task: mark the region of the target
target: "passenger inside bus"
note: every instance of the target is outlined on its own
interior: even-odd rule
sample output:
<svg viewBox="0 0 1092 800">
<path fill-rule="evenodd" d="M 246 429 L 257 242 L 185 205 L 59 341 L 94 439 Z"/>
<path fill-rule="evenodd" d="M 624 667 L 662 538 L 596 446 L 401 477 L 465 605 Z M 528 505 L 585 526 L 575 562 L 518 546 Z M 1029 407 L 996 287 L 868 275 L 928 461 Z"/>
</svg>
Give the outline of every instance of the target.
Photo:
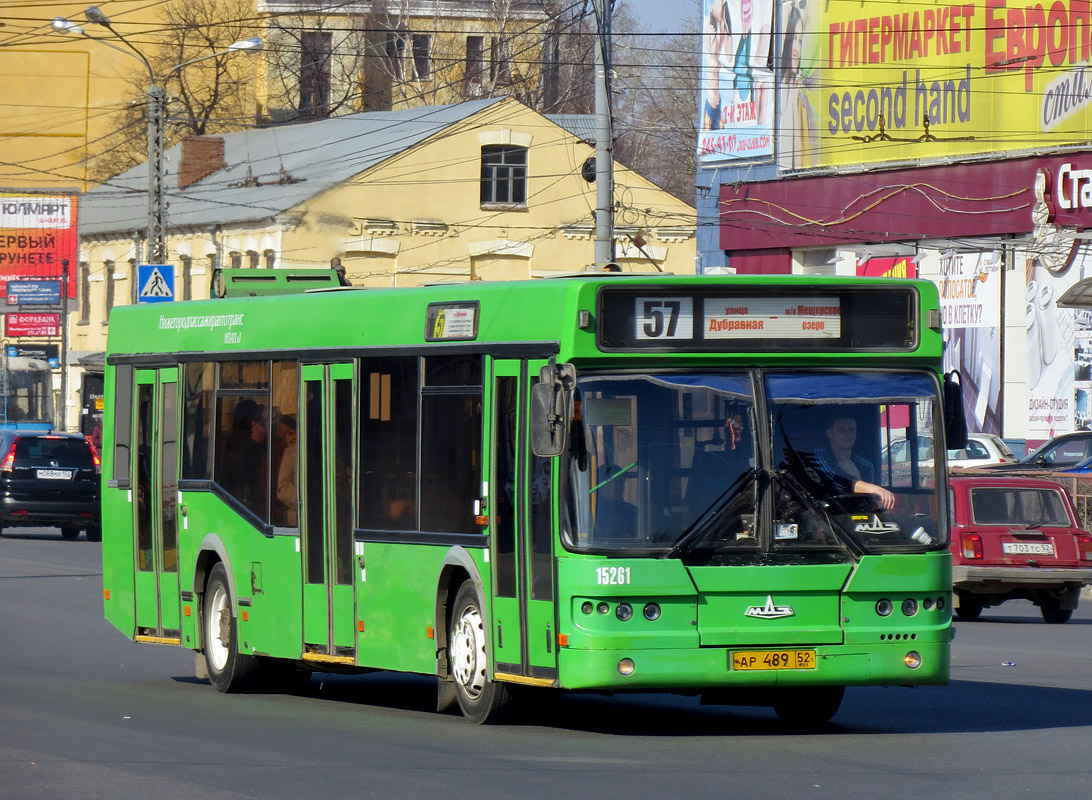
<svg viewBox="0 0 1092 800">
<path fill-rule="evenodd" d="M 217 475 L 217 482 L 248 508 L 258 514 L 264 516 L 268 492 L 267 465 L 267 430 L 263 408 L 253 398 L 242 398 L 235 406 L 232 412 L 232 426 L 222 454 L 221 467 Z"/>
</svg>

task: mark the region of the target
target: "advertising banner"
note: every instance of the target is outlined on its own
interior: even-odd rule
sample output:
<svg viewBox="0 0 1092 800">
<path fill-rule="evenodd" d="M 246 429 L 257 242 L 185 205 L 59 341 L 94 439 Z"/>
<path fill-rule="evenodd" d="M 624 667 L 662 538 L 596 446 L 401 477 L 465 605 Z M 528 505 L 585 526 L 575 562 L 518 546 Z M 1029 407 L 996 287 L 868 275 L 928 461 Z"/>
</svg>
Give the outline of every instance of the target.
<svg viewBox="0 0 1092 800">
<path fill-rule="evenodd" d="M 783 55 L 778 80 L 781 88 L 780 163 L 783 168 L 826 167 L 989 154 L 1085 142 L 1092 123 L 1092 7 L 1089 0 L 1059 0 L 1050 4 L 1021 0 L 984 0 L 955 4 L 915 0 L 891 4 L 872 4 L 851 0 L 798 0 L 782 4 Z"/>
<path fill-rule="evenodd" d="M 59 335 L 60 313 L 10 313 L 6 315 L 5 332 L 7 336 L 12 337 L 28 336 L 43 337 L 55 336 Z"/>
<path fill-rule="evenodd" d="M 18 194 L 0 192 L 0 297 L 6 297 L 9 281 L 34 280 L 44 278 L 59 278 L 65 281 L 65 296 L 74 299 L 76 286 L 71 276 L 77 262 L 77 198 L 73 195 Z M 64 263 L 67 259 L 70 269 L 66 275 Z"/>
<path fill-rule="evenodd" d="M 774 79 L 772 63 L 774 0 L 703 0 L 703 27 L 700 84 L 700 106 L 701 120 L 697 154 L 702 165 L 745 159 L 768 157 L 773 155 Z"/>
</svg>

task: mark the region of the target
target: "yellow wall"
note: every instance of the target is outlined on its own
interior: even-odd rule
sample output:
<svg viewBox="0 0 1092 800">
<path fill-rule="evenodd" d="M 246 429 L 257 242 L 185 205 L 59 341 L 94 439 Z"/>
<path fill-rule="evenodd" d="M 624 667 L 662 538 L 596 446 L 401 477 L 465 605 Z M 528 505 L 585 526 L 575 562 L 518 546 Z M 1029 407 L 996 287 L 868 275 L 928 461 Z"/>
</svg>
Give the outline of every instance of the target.
<svg viewBox="0 0 1092 800">
<path fill-rule="evenodd" d="M 20 8 L 18 22 L 8 21 L 0 33 L 0 40 L 8 46 L 0 47 L 0 81 L 4 87 L 4 113 L 0 118 L 0 187 L 67 187 L 85 190 L 91 186 L 86 160 L 89 146 L 114 131 L 111 115 L 131 90 L 125 78 L 146 72 L 137 59 L 80 35 L 54 33 L 49 22 L 59 16 L 81 25 L 91 36 L 109 38 L 109 30 L 84 22 L 86 3 L 30 4 Z M 145 32 L 155 27 L 158 5 L 126 0 L 99 4 L 118 30 L 138 46 L 147 40 Z"/>
</svg>

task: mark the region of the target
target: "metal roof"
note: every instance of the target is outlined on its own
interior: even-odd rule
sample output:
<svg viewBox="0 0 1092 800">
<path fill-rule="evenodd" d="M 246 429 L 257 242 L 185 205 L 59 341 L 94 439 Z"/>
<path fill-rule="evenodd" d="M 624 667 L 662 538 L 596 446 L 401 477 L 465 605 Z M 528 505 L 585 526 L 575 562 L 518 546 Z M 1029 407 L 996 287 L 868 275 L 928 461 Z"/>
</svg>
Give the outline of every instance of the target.
<svg viewBox="0 0 1092 800">
<path fill-rule="evenodd" d="M 596 116 L 592 114 L 548 114 L 547 119 L 564 128 L 578 138 L 585 142 L 594 146 L 596 139 Z"/>
<path fill-rule="evenodd" d="M 182 191 L 176 187 L 181 145 L 170 148 L 165 155 L 169 229 L 239 224 L 270 219 L 490 107 L 506 100 L 494 98 L 441 106 L 428 106 L 395 111 L 367 112 L 310 122 L 261 128 L 219 135 L 224 139 L 226 166 Z M 142 164 L 105 182 L 80 197 L 78 229 L 81 236 L 125 234 L 146 229 L 148 213 L 148 164 Z"/>
</svg>

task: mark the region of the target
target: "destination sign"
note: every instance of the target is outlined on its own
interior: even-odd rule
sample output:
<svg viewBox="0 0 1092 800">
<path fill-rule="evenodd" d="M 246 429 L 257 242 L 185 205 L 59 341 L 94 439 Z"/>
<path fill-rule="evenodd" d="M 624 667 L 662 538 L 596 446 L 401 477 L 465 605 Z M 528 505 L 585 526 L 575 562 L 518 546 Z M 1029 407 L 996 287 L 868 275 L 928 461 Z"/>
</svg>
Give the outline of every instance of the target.
<svg viewBox="0 0 1092 800">
<path fill-rule="evenodd" d="M 666 284 L 650 292 L 650 287 L 611 286 L 600 289 L 597 338 L 602 350 L 670 350 L 704 352 L 829 352 L 845 350 L 908 350 L 917 344 L 917 290 L 906 286 L 830 286 L 818 287 L 741 285 L 735 288 L 722 285 L 681 288 L 677 285 Z"/>
<path fill-rule="evenodd" d="M 838 297 L 818 297 L 800 300 L 765 298 L 710 298 L 705 301 L 705 339 L 740 338 L 838 338 L 841 334 L 841 307 Z"/>
</svg>

